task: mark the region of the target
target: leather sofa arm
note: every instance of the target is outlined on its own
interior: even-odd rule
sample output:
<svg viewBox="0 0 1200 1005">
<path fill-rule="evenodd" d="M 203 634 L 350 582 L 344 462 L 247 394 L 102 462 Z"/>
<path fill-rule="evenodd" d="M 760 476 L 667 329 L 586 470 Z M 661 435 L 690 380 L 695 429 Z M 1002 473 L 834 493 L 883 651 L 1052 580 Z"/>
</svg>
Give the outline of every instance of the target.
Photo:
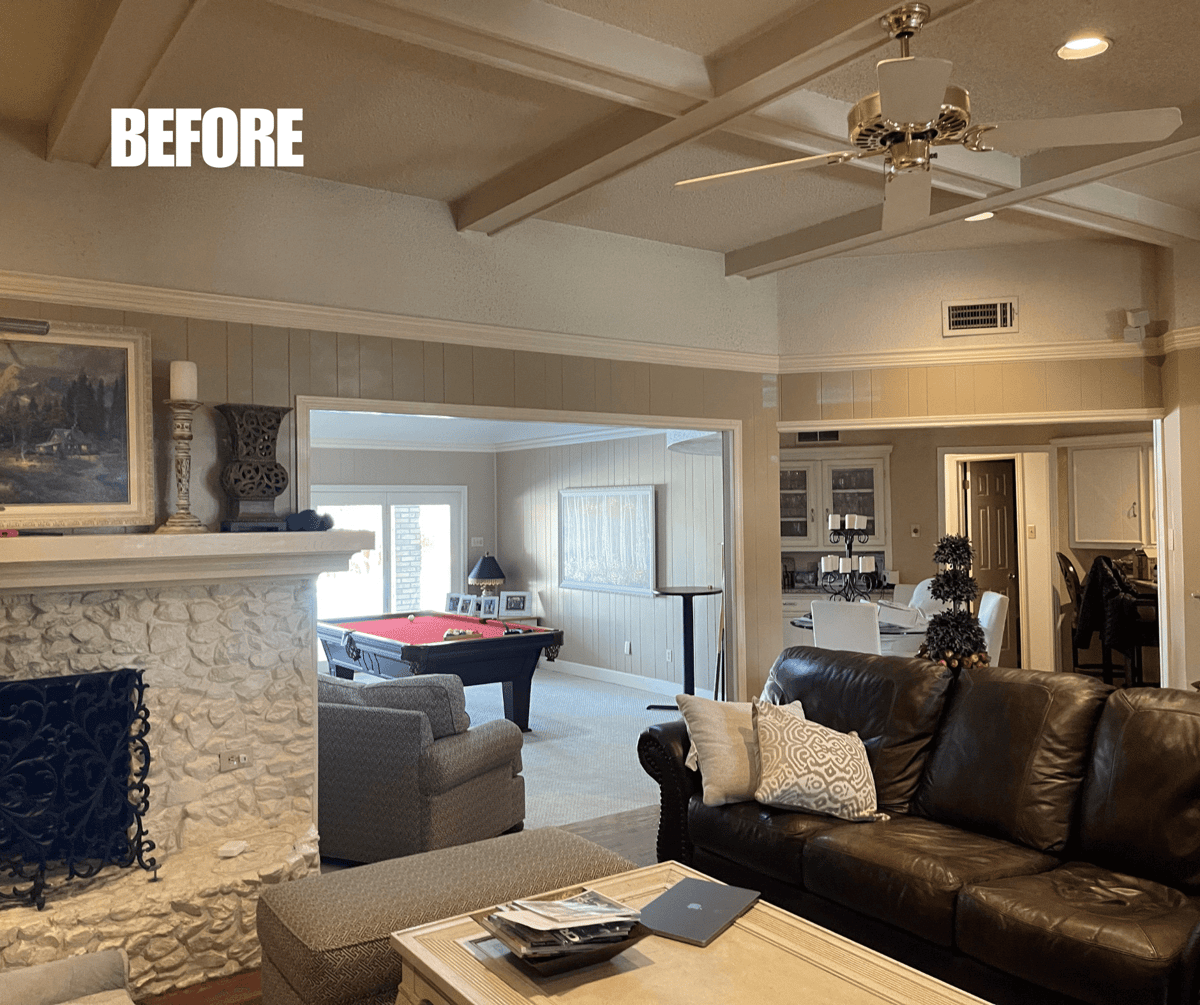
<svg viewBox="0 0 1200 1005">
<path fill-rule="evenodd" d="M 691 796 L 702 792 L 701 775 L 687 768 L 684 763 L 690 744 L 685 722 L 680 719 L 650 726 L 642 732 L 638 745 L 638 755 L 643 768 L 660 785 L 660 817 L 657 844 L 658 861 L 676 860 L 686 864 L 691 864 L 693 847 L 688 835 L 687 812 Z"/>
<path fill-rule="evenodd" d="M 483 723 L 463 733 L 441 738 L 422 750 L 419 759 L 421 792 L 427 796 L 445 792 L 469 780 L 510 762 L 514 762 L 514 775 L 521 769 L 520 755 L 523 743 L 523 734 L 516 724 L 506 719 L 499 719 Z"/>
</svg>

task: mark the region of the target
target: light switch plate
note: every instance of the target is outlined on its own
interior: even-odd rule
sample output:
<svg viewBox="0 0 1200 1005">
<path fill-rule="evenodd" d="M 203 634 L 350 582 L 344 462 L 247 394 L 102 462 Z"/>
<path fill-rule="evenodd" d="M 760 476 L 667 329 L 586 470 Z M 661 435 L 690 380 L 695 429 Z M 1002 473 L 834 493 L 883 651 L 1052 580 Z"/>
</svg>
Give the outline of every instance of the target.
<svg viewBox="0 0 1200 1005">
<path fill-rule="evenodd" d="M 484 547 L 484 537 L 472 537 L 470 540 L 470 547 Z"/>
</svg>

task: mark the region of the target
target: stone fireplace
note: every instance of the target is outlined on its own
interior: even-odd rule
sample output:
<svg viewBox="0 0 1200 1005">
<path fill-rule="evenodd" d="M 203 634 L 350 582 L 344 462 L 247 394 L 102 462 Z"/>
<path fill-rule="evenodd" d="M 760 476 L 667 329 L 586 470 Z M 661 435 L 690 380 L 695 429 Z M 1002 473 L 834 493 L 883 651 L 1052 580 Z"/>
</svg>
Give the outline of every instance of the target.
<svg viewBox="0 0 1200 1005">
<path fill-rule="evenodd" d="M 318 864 L 315 826 L 316 732 L 315 576 L 346 568 L 352 553 L 371 546 L 371 535 L 355 532 L 176 536 L 112 535 L 6 539 L 0 543 L 0 680 L 40 678 L 130 666 L 143 669 L 150 726 L 150 805 L 144 822 L 159 865 L 158 882 L 139 869 L 104 868 L 97 876 L 47 889 L 45 909 L 0 902 L 0 956 L 5 966 L 29 964 L 108 947 L 122 946 L 130 955 L 132 984 L 144 996 L 253 967 L 260 961 L 253 916 L 261 885 L 300 877 Z M 230 751 L 245 752 L 249 763 L 222 772 L 218 755 Z"/>
</svg>

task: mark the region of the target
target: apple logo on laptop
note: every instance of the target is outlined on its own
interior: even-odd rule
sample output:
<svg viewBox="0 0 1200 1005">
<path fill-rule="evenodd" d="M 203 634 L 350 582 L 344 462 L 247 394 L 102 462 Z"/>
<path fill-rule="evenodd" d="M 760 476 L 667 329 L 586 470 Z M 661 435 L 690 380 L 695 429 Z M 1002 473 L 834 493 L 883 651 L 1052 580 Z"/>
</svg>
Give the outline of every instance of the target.
<svg viewBox="0 0 1200 1005">
<path fill-rule="evenodd" d="M 702 910 L 702 905 L 698 903 L 692 903 L 688 905 L 688 909 L 693 910 Z"/>
</svg>

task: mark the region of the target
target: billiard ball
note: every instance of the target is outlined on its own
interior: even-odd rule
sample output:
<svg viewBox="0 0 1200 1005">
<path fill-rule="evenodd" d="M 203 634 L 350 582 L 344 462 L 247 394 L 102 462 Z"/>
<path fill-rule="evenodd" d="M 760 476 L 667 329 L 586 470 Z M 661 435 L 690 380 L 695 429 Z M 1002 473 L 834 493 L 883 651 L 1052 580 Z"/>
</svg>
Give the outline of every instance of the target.
<svg viewBox="0 0 1200 1005">
<path fill-rule="evenodd" d="M 415 616 L 414 614 L 410 614 L 409 616 L 408 614 L 408 619 L 411 623 L 415 621 Z"/>
</svg>

